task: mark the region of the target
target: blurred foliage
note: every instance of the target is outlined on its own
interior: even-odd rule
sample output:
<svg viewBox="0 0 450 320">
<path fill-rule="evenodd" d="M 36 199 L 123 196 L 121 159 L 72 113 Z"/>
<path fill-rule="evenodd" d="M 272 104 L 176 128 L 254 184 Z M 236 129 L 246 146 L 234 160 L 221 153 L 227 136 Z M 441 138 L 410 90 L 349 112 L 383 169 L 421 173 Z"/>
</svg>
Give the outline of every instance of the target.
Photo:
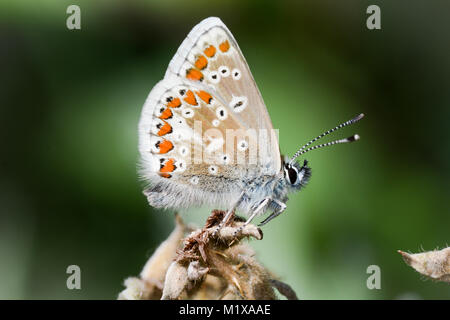
<svg viewBox="0 0 450 320">
<path fill-rule="evenodd" d="M 123 278 L 138 274 L 146 259 L 173 228 L 173 216 L 148 207 L 136 174 L 137 150 L 137 124 L 143 103 L 152 86 L 162 77 L 173 54 L 191 28 L 207 16 L 219 16 L 235 35 L 247 59 L 264 98 L 275 127 L 280 129 L 280 145 L 283 153 L 292 154 L 303 142 L 362 111 L 367 115 L 363 122 L 338 134 L 345 137 L 356 131 L 362 136 L 360 142 L 307 154 L 314 172 L 310 185 L 299 194 L 292 195 L 285 213 L 264 228 L 265 240 L 252 244 L 266 266 L 292 285 L 301 299 L 393 299 L 405 297 L 428 299 L 450 299 L 450 288 L 447 284 L 421 280 L 416 273 L 405 266 L 396 249 L 415 251 L 443 246 L 450 241 L 449 190 L 450 156 L 448 124 L 450 104 L 449 3 L 442 1 L 275 1 L 64 1 L 45 1 L 3 0 L 0 4 L 0 130 L 1 134 L 0 299 L 113 299 L 122 288 Z M 82 30 L 73 32 L 66 28 L 66 9 L 71 3 L 81 6 Z M 366 7 L 377 3 L 381 8 L 382 30 L 370 32 L 366 27 Z M 72 264 L 80 265 L 82 272 L 82 290 L 66 289 L 66 267 Z M 366 268 L 372 264 L 380 265 L 382 275 L 382 290 L 368 290 Z M 208 214 L 208 208 L 187 212 L 184 219 L 201 224 Z"/>
</svg>

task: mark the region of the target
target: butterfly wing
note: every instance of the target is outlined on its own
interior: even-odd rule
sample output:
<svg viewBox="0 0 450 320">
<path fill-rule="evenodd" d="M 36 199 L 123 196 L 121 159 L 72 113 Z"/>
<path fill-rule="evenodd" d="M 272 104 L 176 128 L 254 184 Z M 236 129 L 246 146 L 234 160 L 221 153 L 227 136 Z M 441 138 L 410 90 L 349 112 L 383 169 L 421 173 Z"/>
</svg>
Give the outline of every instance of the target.
<svg viewBox="0 0 450 320">
<path fill-rule="evenodd" d="M 259 175 L 273 175 L 279 172 L 281 164 L 277 139 L 273 137 L 272 125 L 268 113 L 245 60 L 236 42 L 224 24 L 217 18 L 207 18 L 194 28 L 180 47 L 171 62 L 163 80 L 154 87 L 147 99 L 143 109 L 139 126 L 139 144 L 142 166 L 141 174 L 151 185 L 146 191 L 150 204 L 156 207 L 177 208 L 203 204 L 224 205 L 236 200 L 248 180 Z M 260 153 L 261 145 L 265 147 L 267 153 Z M 229 130 L 233 134 L 232 139 L 228 139 Z M 260 132 L 263 132 L 262 142 Z"/>
<path fill-rule="evenodd" d="M 273 127 L 269 114 L 247 63 L 234 37 L 222 21 L 214 16 L 204 20 L 194 27 L 180 47 L 169 65 L 165 77 L 176 76 L 205 84 L 215 90 L 226 107 L 238 114 L 238 119 L 244 127 L 259 130 L 273 131 Z M 270 157 L 266 166 L 276 174 L 281 170 L 281 158 L 277 139 L 271 139 L 271 144 L 268 149 Z"/>
</svg>

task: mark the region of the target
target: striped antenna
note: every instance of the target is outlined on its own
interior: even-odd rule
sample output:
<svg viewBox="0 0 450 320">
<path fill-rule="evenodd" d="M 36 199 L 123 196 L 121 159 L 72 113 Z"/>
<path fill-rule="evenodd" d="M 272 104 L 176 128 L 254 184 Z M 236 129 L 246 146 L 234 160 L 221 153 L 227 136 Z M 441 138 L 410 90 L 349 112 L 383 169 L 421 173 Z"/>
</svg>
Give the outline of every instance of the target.
<svg viewBox="0 0 450 320">
<path fill-rule="evenodd" d="M 333 141 L 315 146 L 309 148 L 302 151 L 298 154 L 298 156 L 302 155 L 310 151 L 324 147 L 330 146 L 336 144 L 347 143 L 356 141 L 360 139 L 359 135 L 356 134 L 347 138 Z"/>
<path fill-rule="evenodd" d="M 359 139 L 359 135 L 354 135 L 348 138 L 344 139 L 337 140 L 327 143 L 312 147 L 305 150 L 303 150 L 316 141 L 329 134 L 335 131 L 352 124 L 357 122 L 363 118 L 365 114 L 361 114 L 341 124 L 336 127 L 325 132 L 313 139 L 303 146 L 295 153 L 290 162 L 290 164 L 294 164 L 293 163 L 297 157 L 309 151 L 327 146 L 330 146 L 335 144 L 352 142 Z"/>
</svg>

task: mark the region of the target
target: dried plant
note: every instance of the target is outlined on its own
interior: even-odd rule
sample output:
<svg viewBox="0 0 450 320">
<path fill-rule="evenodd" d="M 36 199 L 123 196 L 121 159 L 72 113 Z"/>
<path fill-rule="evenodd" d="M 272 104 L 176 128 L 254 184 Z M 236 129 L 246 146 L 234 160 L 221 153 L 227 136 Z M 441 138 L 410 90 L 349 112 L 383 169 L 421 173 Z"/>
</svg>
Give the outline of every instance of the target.
<svg viewBox="0 0 450 320">
<path fill-rule="evenodd" d="M 176 215 L 176 226 L 168 239 L 161 244 L 145 265 L 139 278 L 128 278 L 125 282 L 126 289 L 121 292 L 118 298 L 127 300 L 146 299 L 267 299 L 277 299 L 274 288 L 288 299 L 297 299 L 295 292 L 286 284 L 277 279 L 256 260 L 254 251 L 242 240 L 252 238 L 259 240 L 263 238 L 262 230 L 251 224 L 244 226 L 244 222 L 234 216 L 219 232 L 215 232 L 225 213 L 224 211 L 214 210 L 203 228 L 195 229 L 184 239 L 187 229 L 180 217 Z"/>
<path fill-rule="evenodd" d="M 441 250 L 437 250 L 414 254 L 410 254 L 399 250 L 398 251 L 402 256 L 405 262 L 419 273 L 437 281 L 441 281 L 450 283 L 450 247 Z"/>
</svg>

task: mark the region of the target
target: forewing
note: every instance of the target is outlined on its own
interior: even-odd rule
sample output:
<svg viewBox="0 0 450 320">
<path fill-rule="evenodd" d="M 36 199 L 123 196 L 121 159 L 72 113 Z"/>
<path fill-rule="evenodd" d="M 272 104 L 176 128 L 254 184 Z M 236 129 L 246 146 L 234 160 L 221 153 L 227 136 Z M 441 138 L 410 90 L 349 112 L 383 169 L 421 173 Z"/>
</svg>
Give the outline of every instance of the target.
<svg viewBox="0 0 450 320">
<path fill-rule="evenodd" d="M 211 88 L 223 105 L 236 115 L 241 127 L 256 130 L 263 143 L 268 142 L 264 145 L 265 149 L 263 166 L 268 174 L 275 174 L 279 172 L 281 165 L 281 159 L 277 137 L 273 137 L 273 127 L 266 107 L 245 59 L 234 37 L 220 19 L 212 17 L 204 20 L 194 27 L 180 47 L 171 62 L 165 76 L 169 78 L 174 76 L 191 81 L 203 86 Z"/>
</svg>

